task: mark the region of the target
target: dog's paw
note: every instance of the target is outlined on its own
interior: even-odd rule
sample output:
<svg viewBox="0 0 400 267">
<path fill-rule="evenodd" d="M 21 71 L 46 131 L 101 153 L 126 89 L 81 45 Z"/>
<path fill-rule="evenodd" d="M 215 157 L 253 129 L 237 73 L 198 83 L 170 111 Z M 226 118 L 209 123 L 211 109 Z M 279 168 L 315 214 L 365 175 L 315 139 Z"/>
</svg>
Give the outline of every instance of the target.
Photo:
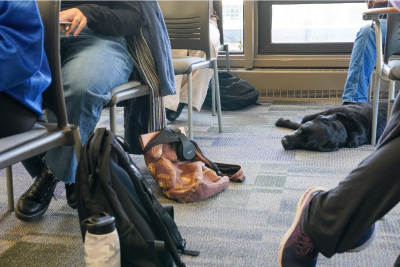
<svg viewBox="0 0 400 267">
<path fill-rule="evenodd" d="M 288 119 L 285 119 L 281 118 L 277 120 L 275 124 L 277 127 L 285 127 L 290 123 L 292 122 Z"/>
</svg>

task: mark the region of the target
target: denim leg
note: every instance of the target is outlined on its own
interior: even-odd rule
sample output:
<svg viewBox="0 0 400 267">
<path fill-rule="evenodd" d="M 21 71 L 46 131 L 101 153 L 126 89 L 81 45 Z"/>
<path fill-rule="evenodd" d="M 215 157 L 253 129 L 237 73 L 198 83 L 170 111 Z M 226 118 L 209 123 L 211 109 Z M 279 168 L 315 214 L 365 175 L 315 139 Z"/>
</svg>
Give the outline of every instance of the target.
<svg viewBox="0 0 400 267">
<path fill-rule="evenodd" d="M 376 47 L 375 30 L 370 25 L 366 25 L 358 32 L 352 51 L 348 73 L 343 95 L 342 96 L 343 102 L 364 103 L 368 102 L 367 88 L 368 88 L 370 82 L 370 78 L 376 63 Z M 380 19 L 382 31 L 383 44 L 385 40 L 386 30 L 386 19 Z"/>
<path fill-rule="evenodd" d="M 68 122 L 79 126 L 82 142 L 83 144 L 87 139 L 89 133 L 94 130 L 97 123 L 100 117 L 103 106 L 110 100 L 110 90 L 114 87 L 127 82 L 133 68 L 133 62 L 126 48 L 126 43 L 124 38 L 111 37 L 93 34 L 83 34 L 76 37 L 70 36 L 66 36 L 61 38 L 62 46 L 62 74 L 64 90 L 64 94 L 68 118 Z M 47 152 L 45 160 L 51 171 L 58 179 L 66 183 L 74 183 L 77 164 L 73 147 L 60 147 Z M 54 123 L 56 120 L 53 114 L 49 111 L 48 120 Z"/>
</svg>

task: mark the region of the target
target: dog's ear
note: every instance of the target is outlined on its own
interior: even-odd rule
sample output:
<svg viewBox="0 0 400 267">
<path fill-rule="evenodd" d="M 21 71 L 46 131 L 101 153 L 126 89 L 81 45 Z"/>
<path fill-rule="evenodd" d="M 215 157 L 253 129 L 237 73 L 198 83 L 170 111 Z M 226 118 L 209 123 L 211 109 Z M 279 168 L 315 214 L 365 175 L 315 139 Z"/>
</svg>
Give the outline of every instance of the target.
<svg viewBox="0 0 400 267">
<path fill-rule="evenodd" d="M 328 152 L 337 151 L 339 149 L 337 144 L 331 141 L 328 141 L 328 142 L 321 146 L 320 149 L 321 152 Z"/>
<path fill-rule="evenodd" d="M 320 120 L 335 121 L 337 119 L 337 115 L 335 114 L 334 114 L 327 116 L 319 115 L 317 118 Z"/>
</svg>

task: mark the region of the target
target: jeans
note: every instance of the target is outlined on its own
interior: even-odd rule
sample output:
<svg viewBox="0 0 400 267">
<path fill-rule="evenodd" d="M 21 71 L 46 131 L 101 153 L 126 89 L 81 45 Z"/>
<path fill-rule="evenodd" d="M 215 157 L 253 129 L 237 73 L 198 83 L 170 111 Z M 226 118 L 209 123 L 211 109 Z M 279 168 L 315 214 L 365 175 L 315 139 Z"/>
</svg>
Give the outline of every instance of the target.
<svg viewBox="0 0 400 267">
<path fill-rule="evenodd" d="M 344 89 L 344 92 L 342 96 L 343 102 L 362 103 L 368 103 L 368 96 L 367 89 L 370 83 L 370 79 L 375 65 L 377 56 L 376 53 L 376 47 L 375 30 L 370 25 L 366 25 L 358 31 L 354 44 L 351 56 L 347 79 Z M 381 24 L 382 38 L 384 45 L 386 33 L 386 19 L 380 19 Z"/>
<path fill-rule="evenodd" d="M 100 118 L 103 107 L 111 98 L 110 91 L 113 87 L 126 83 L 133 69 L 133 62 L 127 48 L 125 37 L 118 37 L 106 36 L 95 33 L 86 26 L 75 38 L 72 34 L 65 36 L 62 32 L 60 43 L 61 47 L 60 54 L 61 52 L 62 75 L 64 90 L 64 95 L 69 123 L 79 126 L 82 144 L 86 141 L 89 133 L 95 129 L 96 125 Z M 49 168 L 56 178 L 66 183 L 73 183 L 75 179 L 75 175 L 77 164 L 74 152 L 74 147 L 61 147 L 48 151 L 45 156 L 45 161 Z M 42 159 L 39 155 L 22 162 L 33 178 L 39 173 Z M 47 111 L 49 122 L 56 122 L 56 118 L 52 112 Z"/>
</svg>

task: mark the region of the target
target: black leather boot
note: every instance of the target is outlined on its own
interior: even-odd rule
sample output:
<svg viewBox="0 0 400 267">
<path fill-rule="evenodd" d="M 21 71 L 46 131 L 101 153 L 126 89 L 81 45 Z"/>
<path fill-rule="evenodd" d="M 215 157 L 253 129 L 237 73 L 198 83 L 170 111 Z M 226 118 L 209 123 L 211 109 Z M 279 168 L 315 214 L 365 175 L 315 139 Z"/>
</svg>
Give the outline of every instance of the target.
<svg viewBox="0 0 400 267">
<path fill-rule="evenodd" d="M 59 181 L 49 170 L 46 164 L 43 163 L 41 170 L 39 174 L 36 178 L 34 182 L 28 190 L 22 195 L 18 201 L 16 209 L 15 214 L 17 218 L 23 221 L 30 222 L 34 221 L 40 218 L 47 210 L 54 192 L 56 186 Z"/>
<path fill-rule="evenodd" d="M 176 112 L 168 109 L 166 107 L 165 111 L 166 109 L 166 116 L 168 120 L 172 122 L 173 121 L 177 119 L 180 115 L 182 111 L 186 104 L 184 103 L 179 103 L 178 107 Z"/>
<path fill-rule="evenodd" d="M 75 191 L 75 184 L 73 183 L 69 184 L 65 184 L 66 194 L 67 202 L 70 207 L 74 209 L 77 209 L 77 201 Z"/>
</svg>

